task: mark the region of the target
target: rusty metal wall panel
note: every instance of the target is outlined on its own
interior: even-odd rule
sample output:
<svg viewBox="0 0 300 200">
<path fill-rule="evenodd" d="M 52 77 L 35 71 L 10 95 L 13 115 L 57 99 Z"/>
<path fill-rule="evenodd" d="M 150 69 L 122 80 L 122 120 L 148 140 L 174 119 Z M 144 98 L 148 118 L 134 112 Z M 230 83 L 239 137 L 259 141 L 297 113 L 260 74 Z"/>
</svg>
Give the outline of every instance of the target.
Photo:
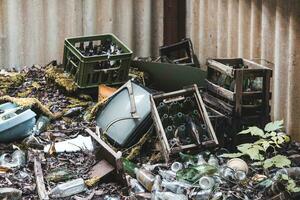
<svg viewBox="0 0 300 200">
<path fill-rule="evenodd" d="M 117 35 L 126 44 L 133 50 L 136 55 L 143 56 L 158 55 L 158 47 L 163 43 L 163 0 L 63 0 L 0 0 L 0 68 L 9 68 L 14 67 L 18 68 L 25 65 L 29 66 L 33 64 L 45 64 L 54 59 L 61 61 L 63 53 L 63 43 L 65 37 L 106 33 L 111 32 Z"/>
<path fill-rule="evenodd" d="M 187 36 L 191 38 L 197 55 L 203 67 L 207 58 L 214 57 L 243 57 L 251 59 L 265 59 L 275 64 L 270 66 L 273 70 L 273 98 L 272 113 L 274 119 L 284 119 L 286 125 L 289 133 L 293 134 L 300 142 L 300 81 L 298 80 L 300 76 L 300 0 L 187 0 L 187 15 L 186 24 Z M 261 64 L 266 64 L 263 60 Z"/>
</svg>

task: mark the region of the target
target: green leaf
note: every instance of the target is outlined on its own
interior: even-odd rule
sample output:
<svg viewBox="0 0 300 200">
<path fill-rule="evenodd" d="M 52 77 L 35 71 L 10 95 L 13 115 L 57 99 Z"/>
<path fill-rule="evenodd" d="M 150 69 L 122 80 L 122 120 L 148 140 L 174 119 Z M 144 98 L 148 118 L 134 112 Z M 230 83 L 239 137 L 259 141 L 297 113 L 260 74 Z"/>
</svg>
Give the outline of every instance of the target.
<svg viewBox="0 0 300 200">
<path fill-rule="evenodd" d="M 276 121 L 268 123 L 265 127 L 264 130 L 268 132 L 270 132 L 283 128 L 283 120 L 279 120 L 281 121 Z"/>
<path fill-rule="evenodd" d="M 272 136 L 271 139 L 272 140 L 276 143 L 277 141 L 277 137 L 276 136 Z"/>
<path fill-rule="evenodd" d="M 221 157 L 228 158 L 236 158 L 241 156 L 245 154 L 242 153 L 227 153 L 220 155 Z"/>
<path fill-rule="evenodd" d="M 288 179 L 288 183 L 286 189 L 291 192 L 296 188 L 296 184 L 294 180 L 292 179 Z"/>
<path fill-rule="evenodd" d="M 237 145 L 237 149 L 243 153 L 244 154 L 245 154 L 249 155 L 252 160 L 260 160 L 264 158 L 262 154 L 260 154 L 260 150 L 264 151 L 263 147 L 262 147 L 259 145 L 258 145 L 247 143 L 243 144 L 242 144 L 238 146 Z"/>
<path fill-rule="evenodd" d="M 268 147 L 269 149 L 270 143 L 268 141 L 264 141 L 266 142 L 262 143 L 264 150 L 265 151 L 267 151 Z"/>
<path fill-rule="evenodd" d="M 278 136 L 278 138 L 277 143 L 280 144 L 284 143 L 285 141 L 283 137 L 282 136 Z"/>
<path fill-rule="evenodd" d="M 251 135 L 256 136 L 263 137 L 264 135 L 264 131 L 257 127 L 253 126 L 254 127 L 249 127 L 251 134 Z"/>
<path fill-rule="evenodd" d="M 291 162 L 286 156 L 281 155 L 277 155 L 269 159 L 267 159 L 265 160 L 263 166 L 266 170 L 267 169 L 273 166 L 277 167 L 278 168 L 282 168 L 286 166 L 290 166 Z"/>
<path fill-rule="evenodd" d="M 295 187 L 290 190 L 288 191 L 295 193 L 296 193 L 300 192 L 300 187 Z"/>
<path fill-rule="evenodd" d="M 252 160 L 259 160 L 263 159 L 263 155 L 259 153 L 259 149 L 255 147 L 248 149 L 247 154 L 248 155 L 249 155 Z"/>
<path fill-rule="evenodd" d="M 287 135 L 283 135 L 284 140 L 286 143 L 290 141 L 290 137 Z"/>
<path fill-rule="evenodd" d="M 256 144 L 262 144 L 266 141 L 268 140 L 265 139 L 260 139 L 255 142 L 253 143 Z"/>
<path fill-rule="evenodd" d="M 245 154 L 247 153 L 248 149 L 252 147 L 254 145 L 250 143 L 243 143 L 245 144 L 238 145 L 237 148 L 238 150 Z"/>
<path fill-rule="evenodd" d="M 269 132 L 271 133 L 267 133 L 262 137 L 265 138 L 272 137 L 276 136 L 276 132 Z"/>
<path fill-rule="evenodd" d="M 281 179 L 285 180 L 289 180 L 289 178 L 287 174 L 281 174 L 280 178 L 281 176 Z"/>
<path fill-rule="evenodd" d="M 263 167 L 266 169 L 267 169 L 273 166 L 273 162 L 272 159 L 268 159 L 264 161 Z"/>
<path fill-rule="evenodd" d="M 249 128 L 242 131 L 237 134 L 247 134 L 251 132 L 250 126 Z"/>
</svg>

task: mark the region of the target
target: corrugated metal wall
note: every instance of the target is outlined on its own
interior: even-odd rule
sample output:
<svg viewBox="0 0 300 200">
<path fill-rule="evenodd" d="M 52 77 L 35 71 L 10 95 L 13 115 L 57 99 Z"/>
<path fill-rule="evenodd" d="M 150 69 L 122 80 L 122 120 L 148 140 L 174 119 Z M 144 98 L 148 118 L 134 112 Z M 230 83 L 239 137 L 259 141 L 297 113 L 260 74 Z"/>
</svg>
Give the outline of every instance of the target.
<svg viewBox="0 0 300 200">
<path fill-rule="evenodd" d="M 61 60 L 63 53 L 63 43 L 65 37 L 73 36 L 99 34 L 110 32 L 114 33 L 137 54 L 140 56 L 154 55 L 158 53 L 158 46 L 163 44 L 163 0 L 63 0 L 0 0 L 0 67 L 18 67 L 26 65 L 29 66 L 33 64 L 45 64 L 54 59 Z"/>
<path fill-rule="evenodd" d="M 300 0 L 187 0 L 187 17 L 186 22 L 187 36 L 192 38 L 195 51 L 198 56 L 200 63 L 204 64 L 206 59 L 210 57 L 243 57 L 251 59 L 256 58 L 262 58 L 274 63 L 274 66 L 269 65 L 273 70 L 273 99 L 272 112 L 275 119 L 284 119 L 290 133 L 300 140 L 300 56 Z"/>
</svg>

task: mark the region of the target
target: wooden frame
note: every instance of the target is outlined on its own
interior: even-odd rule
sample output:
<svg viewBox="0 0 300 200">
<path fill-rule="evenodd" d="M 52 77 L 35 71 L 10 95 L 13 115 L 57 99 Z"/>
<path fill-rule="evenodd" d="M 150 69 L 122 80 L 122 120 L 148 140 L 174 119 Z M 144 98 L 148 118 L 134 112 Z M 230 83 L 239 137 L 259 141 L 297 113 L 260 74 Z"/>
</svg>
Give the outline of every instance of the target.
<svg viewBox="0 0 300 200">
<path fill-rule="evenodd" d="M 101 156 L 111 165 L 115 167 L 115 178 L 119 181 L 124 184 L 126 184 L 126 181 L 123 172 L 122 156 L 122 152 L 120 151 L 117 152 L 113 150 L 110 146 L 106 144 L 106 142 L 101 139 L 97 134 L 91 130 L 91 129 L 87 128 L 85 130 L 99 145 L 101 149 Z M 100 133 L 96 126 L 96 132 Z"/>
<path fill-rule="evenodd" d="M 182 145 L 178 147 L 170 147 L 166 134 L 164 130 L 163 125 L 156 106 L 158 103 L 166 99 L 176 98 L 181 97 L 185 95 L 194 95 L 197 103 L 198 110 L 202 118 L 208 129 L 208 131 L 211 140 L 203 142 L 201 146 L 210 147 L 218 145 L 218 140 L 215 133 L 211 123 L 208 115 L 203 101 L 200 95 L 197 85 L 193 85 L 193 86 L 185 89 L 163 94 L 151 95 L 150 99 L 151 103 L 151 111 L 153 121 L 160 141 L 162 149 L 163 157 L 168 164 L 170 157 L 170 155 L 175 154 L 182 151 L 191 150 L 195 150 L 199 148 L 196 144 L 192 144 Z"/>
<path fill-rule="evenodd" d="M 233 134 L 234 134 L 240 131 L 243 125 L 255 125 L 262 126 L 270 121 L 270 106 L 269 101 L 271 97 L 270 86 L 270 82 L 272 75 L 272 70 L 262 65 L 246 59 L 240 58 L 233 58 L 225 59 L 207 59 L 208 71 L 208 78 L 206 79 L 207 89 L 208 93 L 203 95 L 204 97 L 204 101 L 209 105 L 225 114 L 231 118 L 230 123 L 233 129 Z M 210 81 L 209 77 L 215 70 L 230 77 L 235 80 L 235 87 L 234 91 L 229 90 Z M 243 91 L 244 77 L 250 76 L 257 77 L 262 77 L 262 91 Z M 244 99 L 261 100 L 261 105 L 248 105 L 244 103 Z M 247 65 L 249 68 L 235 68 L 229 66 L 236 66 L 240 64 Z"/>
<path fill-rule="evenodd" d="M 173 62 L 180 65 L 186 65 L 195 66 L 194 57 L 194 53 L 192 43 L 190 39 L 189 38 L 185 38 L 178 42 L 168 45 L 166 45 L 159 47 L 159 50 L 160 56 L 166 56 Z M 175 53 L 176 57 L 176 58 L 172 60 L 171 57 L 172 53 L 174 55 Z"/>
</svg>

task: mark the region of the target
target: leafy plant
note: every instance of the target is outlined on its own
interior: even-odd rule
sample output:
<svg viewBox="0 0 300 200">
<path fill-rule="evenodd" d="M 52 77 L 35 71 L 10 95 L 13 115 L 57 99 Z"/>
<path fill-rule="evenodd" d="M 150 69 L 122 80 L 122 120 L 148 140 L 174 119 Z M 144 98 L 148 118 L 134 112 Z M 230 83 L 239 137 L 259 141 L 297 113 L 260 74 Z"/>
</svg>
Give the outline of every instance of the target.
<svg viewBox="0 0 300 200">
<path fill-rule="evenodd" d="M 262 166 L 266 170 L 272 167 L 282 168 L 286 167 L 290 167 L 291 161 L 287 157 L 283 155 L 277 154 L 276 148 L 282 148 L 283 144 L 290 141 L 290 137 L 280 131 L 283 127 L 283 120 L 279 120 L 281 121 L 276 121 L 268 123 L 264 128 L 264 130 L 254 126 L 250 127 L 247 129 L 240 132 L 239 134 L 250 134 L 253 136 L 257 136 L 259 139 L 253 143 L 247 143 L 236 146 L 239 152 L 235 153 L 230 153 L 221 155 L 222 157 L 231 158 L 239 157 L 244 156 L 249 156 L 251 160 L 257 161 L 251 164 L 256 165 Z M 285 174 L 281 174 L 279 178 L 280 179 L 286 182 L 286 190 L 289 192 L 300 192 L 300 187 L 297 186 L 294 180 Z M 273 157 L 268 157 L 267 151 L 272 148 L 274 150 Z"/>
<path fill-rule="evenodd" d="M 281 177 L 279 177 L 283 180 L 287 181 L 287 185 L 286 188 L 288 192 L 300 192 L 300 187 L 297 187 L 295 181 L 289 177 L 289 176 L 285 174 L 281 174 Z"/>
<path fill-rule="evenodd" d="M 262 165 L 265 170 L 269 168 L 274 167 L 282 168 L 286 166 L 290 166 L 291 162 L 286 156 L 280 155 L 276 155 L 270 158 L 266 158 L 267 156 L 267 151 L 272 147 L 276 153 L 276 148 L 281 148 L 282 144 L 289 141 L 290 139 L 286 134 L 282 134 L 282 132 L 278 132 L 283 128 L 283 120 L 279 120 L 281 121 L 276 121 L 268 123 L 263 130 L 255 126 L 250 127 L 240 132 L 239 134 L 250 134 L 259 138 L 256 142 L 252 143 L 247 143 L 236 146 L 239 151 L 238 153 L 234 153 L 224 154 L 220 156 L 230 158 L 240 157 L 245 155 L 249 156 L 251 160 L 258 161 L 253 163 L 253 165 Z"/>
</svg>

